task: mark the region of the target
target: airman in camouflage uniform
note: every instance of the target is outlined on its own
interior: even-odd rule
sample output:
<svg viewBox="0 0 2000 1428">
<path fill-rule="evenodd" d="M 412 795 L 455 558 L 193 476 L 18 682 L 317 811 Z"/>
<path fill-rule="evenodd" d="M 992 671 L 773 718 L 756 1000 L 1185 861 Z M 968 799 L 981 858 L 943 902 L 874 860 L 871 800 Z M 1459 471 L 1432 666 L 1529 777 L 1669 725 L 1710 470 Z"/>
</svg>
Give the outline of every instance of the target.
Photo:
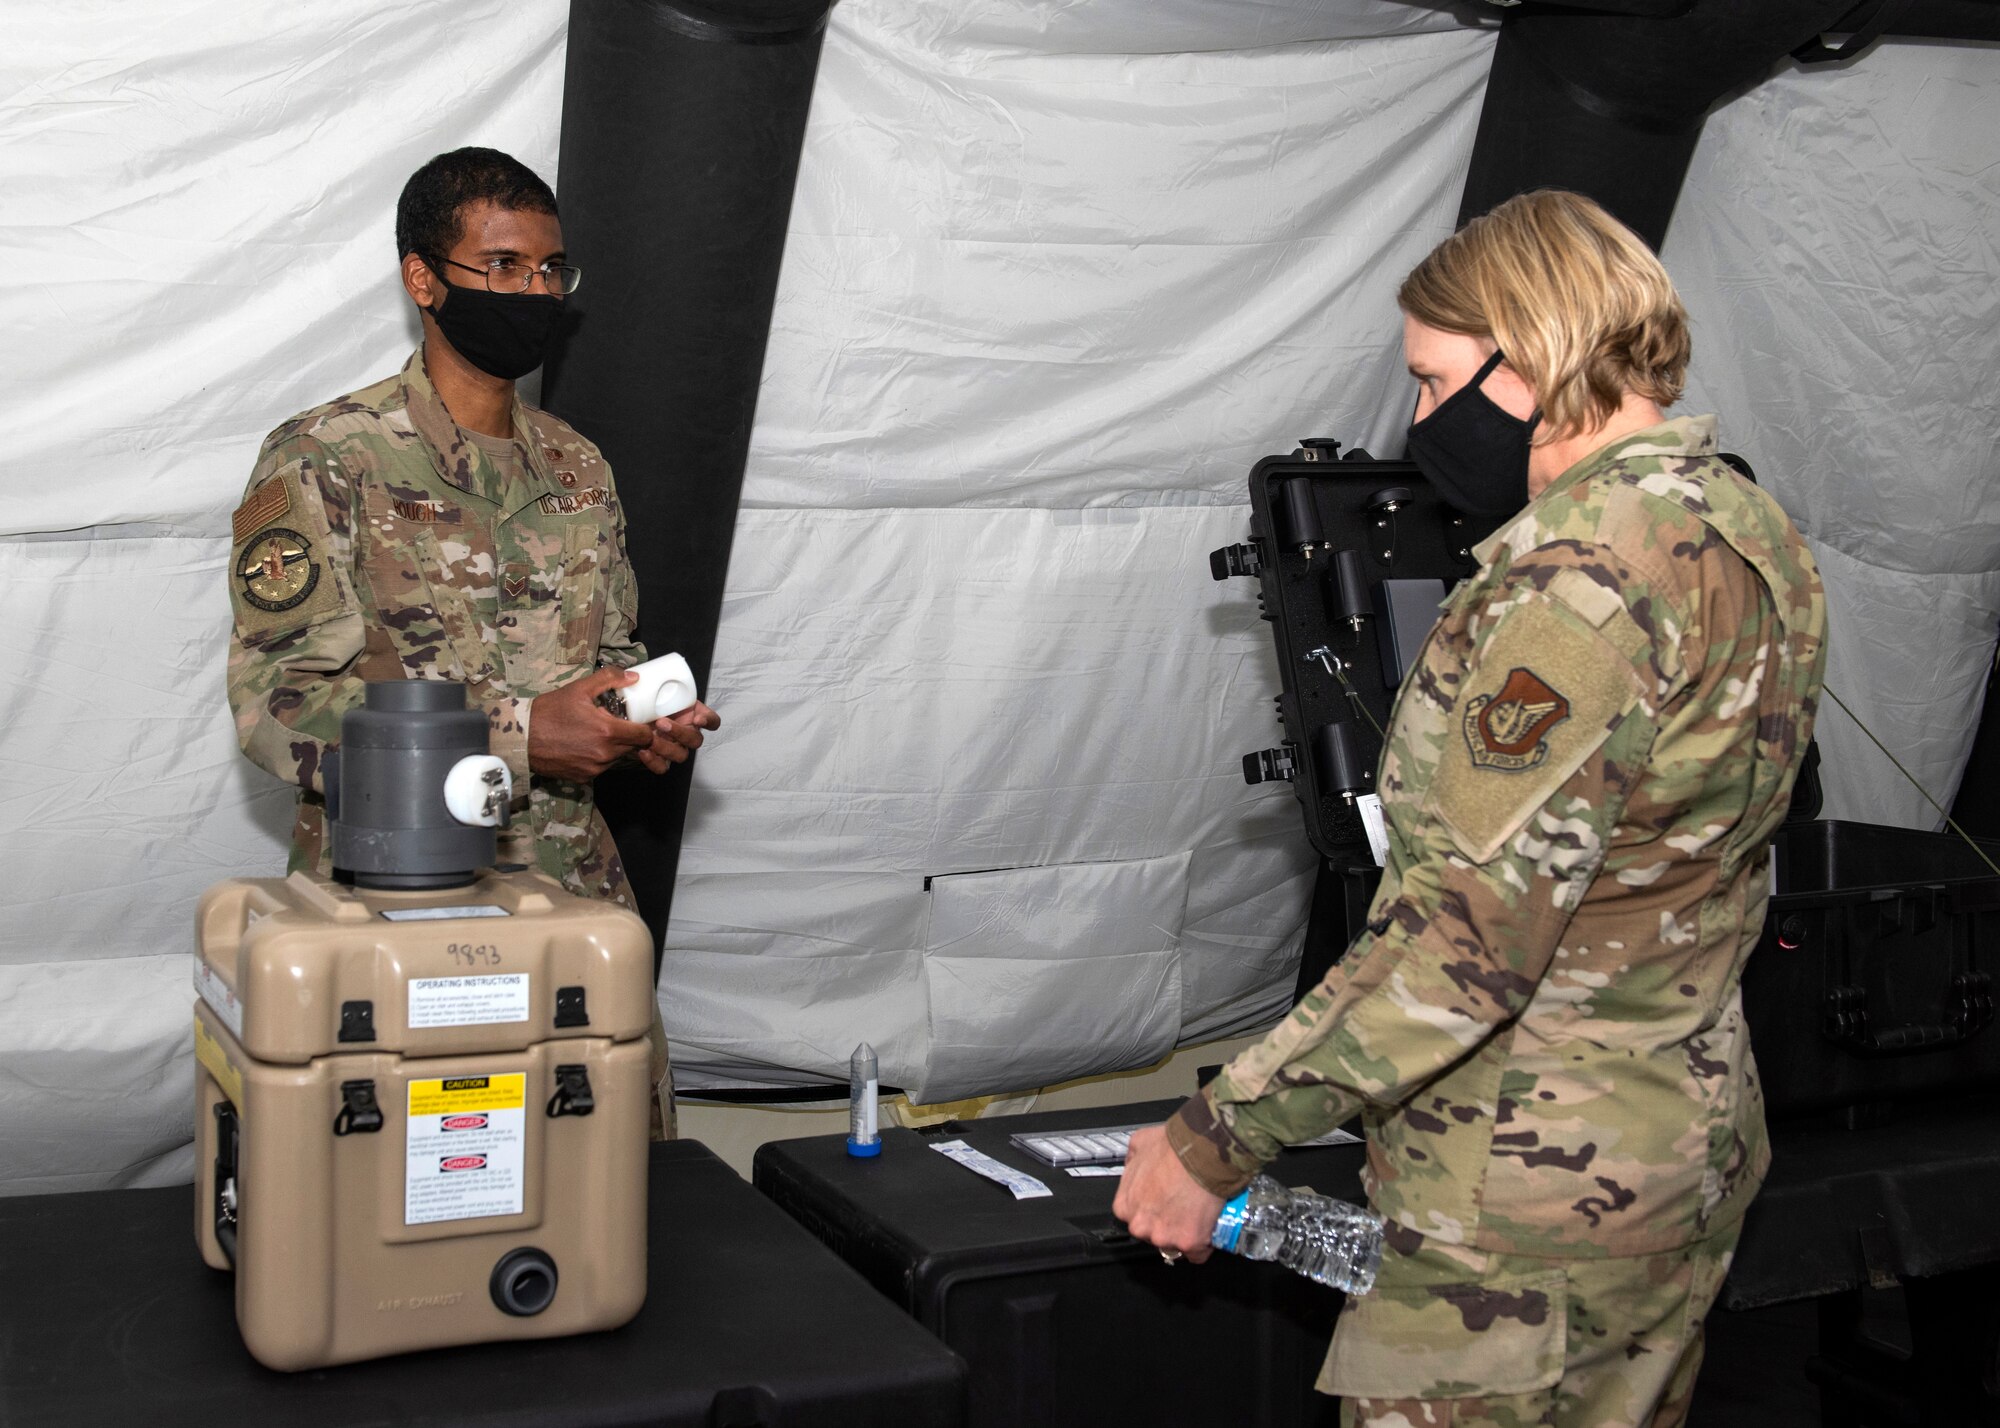
<svg viewBox="0 0 2000 1428">
<path fill-rule="evenodd" d="M 299 415 L 266 438 L 236 523 L 231 589 L 236 635 L 229 658 L 229 690 L 243 750 L 254 762 L 300 788 L 290 868 L 331 872 L 324 822 L 323 756 L 369 680 L 429 678 L 460 680 L 489 720 L 492 752 L 506 760 L 526 807 L 500 835 L 500 861 L 536 865 L 576 893 L 632 905 L 621 864 L 588 784 L 533 776 L 527 764 L 527 707 L 534 698 L 607 666 L 629 667 L 647 658 L 635 637 L 636 591 L 624 548 L 623 522 L 610 470 L 594 446 L 561 421 L 515 400 L 513 442 L 484 441 L 458 427 L 437 397 L 417 352 L 399 375 Z"/>
<path fill-rule="evenodd" d="M 1764 1117 L 1740 1001 L 1739 974 L 1763 927 L 1770 848 L 1810 736 L 1824 666 L 1825 602 L 1814 562 L 1784 511 L 1718 457 L 1713 418 L 1692 416 L 1626 434 L 1573 464 L 1475 550 L 1479 571 L 1452 594 L 1398 697 L 1378 777 L 1390 846 L 1367 926 L 1338 965 L 1262 1043 L 1244 1052 L 1166 1124 L 1166 1145 L 1203 1191 L 1227 1198 L 1281 1150 L 1362 1115 L 1369 1147 L 1364 1182 L 1389 1231 L 1376 1290 L 1348 1300 L 1320 1381 L 1352 1424 L 1636 1425 L 1680 1423 L 1700 1357 L 1700 1328 L 1769 1160 Z"/>
<path fill-rule="evenodd" d="M 459 680 L 490 723 L 490 749 L 510 766 L 517 798 L 510 827 L 500 832 L 497 861 L 537 867 L 575 893 L 633 906 L 624 871 L 588 781 L 623 757 L 657 772 L 686 759 L 719 720 L 702 704 L 647 726 L 624 720 L 611 693 L 647 654 L 634 636 L 637 600 L 615 483 L 597 448 L 562 421 L 519 401 L 513 382 L 539 364 L 562 301 L 581 275 L 566 263 L 552 191 L 518 161 L 492 150 L 464 149 L 435 157 L 410 178 L 397 207 L 404 288 L 420 311 L 425 343 L 397 376 L 297 416 L 267 437 L 234 524 L 229 582 L 235 626 L 227 682 L 244 753 L 299 789 L 290 869 L 332 872 L 325 822 L 325 757 L 369 681 L 413 678 Z M 673 1115 L 666 1039 L 656 1013 L 653 1032 L 656 1138 L 671 1135 Z"/>
</svg>

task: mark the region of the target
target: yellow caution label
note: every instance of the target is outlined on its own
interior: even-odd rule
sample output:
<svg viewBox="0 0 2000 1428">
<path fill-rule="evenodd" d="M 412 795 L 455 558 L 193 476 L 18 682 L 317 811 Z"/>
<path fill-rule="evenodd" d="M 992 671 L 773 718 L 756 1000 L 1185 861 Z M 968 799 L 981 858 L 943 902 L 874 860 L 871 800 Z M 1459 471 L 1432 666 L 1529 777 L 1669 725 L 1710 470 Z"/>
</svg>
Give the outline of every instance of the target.
<svg viewBox="0 0 2000 1428">
<path fill-rule="evenodd" d="M 525 1072 L 499 1075 L 449 1078 L 410 1081 L 408 1088 L 408 1115 L 412 1117 L 523 1109 L 525 1105 Z"/>
<path fill-rule="evenodd" d="M 217 1083 L 240 1112 L 243 1106 L 243 1081 L 241 1072 L 229 1059 L 226 1050 L 197 1014 L 194 1021 L 195 1048 L 197 1061 Z"/>
</svg>

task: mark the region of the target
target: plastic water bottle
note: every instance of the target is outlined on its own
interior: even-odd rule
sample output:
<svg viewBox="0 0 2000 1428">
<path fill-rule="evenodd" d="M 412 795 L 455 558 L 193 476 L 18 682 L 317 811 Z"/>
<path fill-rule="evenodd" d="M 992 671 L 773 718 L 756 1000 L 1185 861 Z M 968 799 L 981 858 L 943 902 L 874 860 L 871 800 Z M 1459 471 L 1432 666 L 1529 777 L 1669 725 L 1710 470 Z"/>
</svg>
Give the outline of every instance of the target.
<svg viewBox="0 0 2000 1428">
<path fill-rule="evenodd" d="M 1363 1207 L 1309 1191 L 1290 1189 L 1266 1175 L 1259 1175 L 1222 1209 L 1212 1236 L 1213 1246 L 1256 1260 L 1275 1261 L 1317 1282 L 1354 1295 L 1366 1294 L 1373 1286 L 1382 1254 L 1383 1220 Z"/>
</svg>

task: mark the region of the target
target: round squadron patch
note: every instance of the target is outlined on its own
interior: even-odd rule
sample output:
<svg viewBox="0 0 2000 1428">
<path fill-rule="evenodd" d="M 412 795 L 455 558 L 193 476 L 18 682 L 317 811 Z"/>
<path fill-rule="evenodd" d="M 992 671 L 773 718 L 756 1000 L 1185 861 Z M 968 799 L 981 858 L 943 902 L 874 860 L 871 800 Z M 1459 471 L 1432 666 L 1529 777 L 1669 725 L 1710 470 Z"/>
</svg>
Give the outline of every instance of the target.
<svg viewBox="0 0 2000 1428">
<path fill-rule="evenodd" d="M 274 526 L 263 529 L 244 545 L 237 564 L 237 574 L 246 603 L 265 612 L 283 612 L 301 605 L 312 595 L 320 576 L 318 565 L 311 557 L 312 548 L 307 539 L 294 530 Z"/>
<path fill-rule="evenodd" d="M 1537 767 L 1548 755 L 1547 735 L 1570 714 L 1570 702 L 1531 670 L 1515 666 L 1497 693 L 1468 699 L 1462 718 L 1463 733 L 1474 765 L 1502 771 L 1519 771 Z"/>
</svg>

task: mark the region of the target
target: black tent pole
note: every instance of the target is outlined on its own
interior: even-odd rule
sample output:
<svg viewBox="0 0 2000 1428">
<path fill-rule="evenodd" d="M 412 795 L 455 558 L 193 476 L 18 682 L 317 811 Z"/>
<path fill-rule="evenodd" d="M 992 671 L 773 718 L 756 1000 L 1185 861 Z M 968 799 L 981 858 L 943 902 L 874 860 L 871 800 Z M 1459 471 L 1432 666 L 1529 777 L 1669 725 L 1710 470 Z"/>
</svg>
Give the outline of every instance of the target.
<svg viewBox="0 0 2000 1428">
<path fill-rule="evenodd" d="M 1518 193 L 1541 187 L 1567 188 L 1593 197 L 1658 248 L 1662 242 L 1706 113 L 1729 93 L 1760 81 L 1789 53 L 1836 57 L 1813 43 L 1822 32 L 1859 31 L 1860 40 L 1894 36 L 2000 40 L 2000 2 L 1988 0 L 1761 0 L 1696 0 L 1670 15 L 1615 14 L 1529 5 L 1507 14 L 1496 48 L 1459 216 L 1460 224 Z"/>
<path fill-rule="evenodd" d="M 806 120 L 830 0 L 572 0 L 557 190 L 568 251 L 588 277 L 570 303 L 573 325 L 544 373 L 543 402 L 601 447 L 616 476 L 640 598 L 640 635 L 653 655 L 679 651 L 707 688 L 744 467 Z M 663 778 L 619 771 L 600 779 L 597 791 L 659 953 L 667 928 L 689 784 L 685 766 Z"/>
<path fill-rule="evenodd" d="M 1546 10 L 1509 17 L 1497 43 L 1459 215 L 1460 224 L 1516 194 L 1540 187 L 1568 188 L 1596 199 L 1657 249 L 1662 242 L 1707 112 L 1725 93 L 1763 78 L 1782 57 L 1839 19 L 1854 0 L 1763 0 L 1755 6 L 1700 0 L 1682 14 L 1659 18 Z"/>
</svg>

